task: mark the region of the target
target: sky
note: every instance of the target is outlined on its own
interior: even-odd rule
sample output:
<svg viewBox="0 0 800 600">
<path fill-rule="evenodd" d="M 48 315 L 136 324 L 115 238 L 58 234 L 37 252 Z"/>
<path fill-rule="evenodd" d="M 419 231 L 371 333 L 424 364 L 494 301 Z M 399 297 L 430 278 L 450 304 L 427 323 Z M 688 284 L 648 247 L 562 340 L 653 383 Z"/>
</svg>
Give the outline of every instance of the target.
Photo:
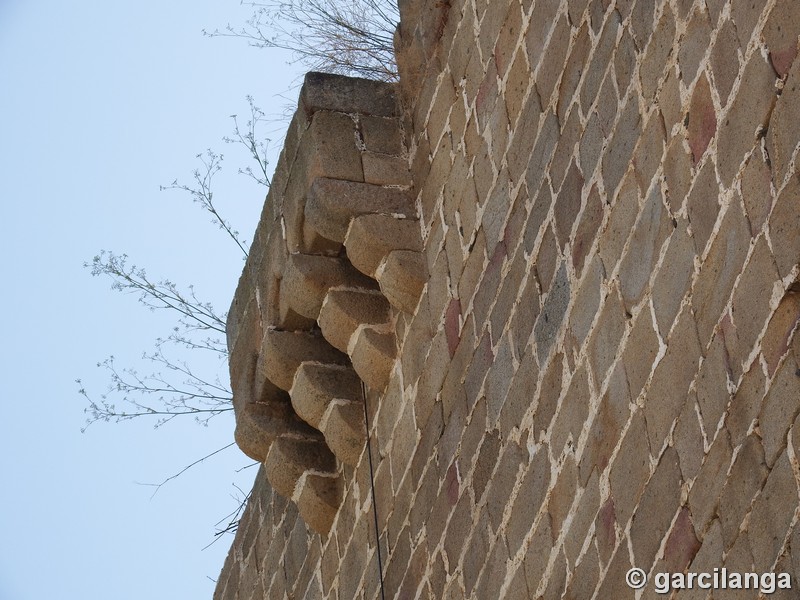
<svg viewBox="0 0 800 600">
<path fill-rule="evenodd" d="M 233 439 L 233 418 L 228 412 L 204 428 L 189 420 L 177 420 L 155 431 L 152 422 L 96 423 L 83 432 L 86 402 L 78 393 L 77 378 L 94 398 L 103 393 L 110 380 L 95 364 L 113 353 L 119 366 L 147 368 L 139 359 L 157 337 L 167 335 L 174 318 L 144 310 L 133 297 L 110 290 L 110 280 L 92 277 L 83 264 L 103 249 L 126 254 L 154 278 L 167 277 L 179 284 L 190 283 L 221 311 L 227 310 L 243 265 L 240 252 L 183 193 L 158 190 L 175 179 L 189 184 L 197 155 L 209 147 L 224 154 L 224 169 L 215 179 L 215 198 L 221 211 L 250 240 L 266 191 L 236 172 L 247 156 L 221 140 L 232 131 L 231 113 L 246 121 L 248 93 L 269 116 L 281 113 L 303 68 L 276 51 L 251 48 L 241 39 L 207 38 L 201 32 L 244 23 L 252 12 L 235 0 L 120 0 L 113 3 L 0 0 L 0 313 L 6 316 L 0 359 L 2 379 L 0 433 L 0 600 L 209 598 L 233 537 L 228 536 L 204 550 L 214 539 L 215 523 L 237 507 L 236 486 L 248 491 L 256 471 L 248 459 L 233 447 L 168 483 L 157 492 L 142 483 L 159 482 Z M 285 125 L 280 120 L 262 129 L 279 151 Z"/>
</svg>

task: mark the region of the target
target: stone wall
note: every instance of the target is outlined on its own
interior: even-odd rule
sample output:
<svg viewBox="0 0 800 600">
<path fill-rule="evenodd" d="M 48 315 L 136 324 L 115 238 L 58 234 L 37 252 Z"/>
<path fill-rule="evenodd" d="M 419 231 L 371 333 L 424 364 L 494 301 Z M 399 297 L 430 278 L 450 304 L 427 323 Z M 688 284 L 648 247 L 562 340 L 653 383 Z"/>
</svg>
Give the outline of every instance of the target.
<svg viewBox="0 0 800 600">
<path fill-rule="evenodd" d="M 796 598 L 800 587 L 800 333 L 800 181 L 795 164 L 800 134 L 800 4 L 793 0 L 450 0 L 405 0 L 396 39 L 401 80 L 395 98 L 392 86 L 313 75 L 307 81 L 231 312 L 229 331 L 238 441 L 245 452 L 264 462 L 214 596 L 226 600 L 272 598 L 380 598 L 379 547 L 386 598 L 655 598 L 655 572 L 790 572 L 793 589 L 776 592 L 774 598 Z M 627 587 L 624 575 L 635 565 L 652 576 L 641 593 Z M 707 590 L 679 591 L 677 598 L 706 598 Z"/>
</svg>

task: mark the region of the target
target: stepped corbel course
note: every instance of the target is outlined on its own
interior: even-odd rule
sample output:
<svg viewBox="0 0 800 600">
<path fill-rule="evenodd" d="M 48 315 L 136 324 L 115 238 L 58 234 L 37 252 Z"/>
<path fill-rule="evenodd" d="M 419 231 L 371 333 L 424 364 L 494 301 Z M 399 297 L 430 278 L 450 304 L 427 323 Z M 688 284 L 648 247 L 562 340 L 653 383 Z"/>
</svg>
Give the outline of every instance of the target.
<svg viewBox="0 0 800 600">
<path fill-rule="evenodd" d="M 244 453 L 264 463 L 267 476 L 275 490 L 295 502 L 308 526 L 327 534 L 341 502 L 341 464 L 356 465 L 366 444 L 362 385 L 379 395 L 386 386 L 396 360 L 395 322 L 398 311 L 413 313 L 428 276 L 421 253 L 421 240 L 394 86 L 390 84 L 311 72 L 307 75 L 246 264 L 230 310 L 227 331 L 236 424 L 235 439 Z"/>
</svg>

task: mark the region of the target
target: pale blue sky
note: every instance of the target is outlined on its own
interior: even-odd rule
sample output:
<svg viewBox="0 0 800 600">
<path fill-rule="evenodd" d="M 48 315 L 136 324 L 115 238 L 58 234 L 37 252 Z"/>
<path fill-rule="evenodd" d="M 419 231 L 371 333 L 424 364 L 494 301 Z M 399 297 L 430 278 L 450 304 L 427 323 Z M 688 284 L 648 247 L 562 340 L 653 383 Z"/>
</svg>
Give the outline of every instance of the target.
<svg viewBox="0 0 800 600">
<path fill-rule="evenodd" d="M 126 0 L 112 3 L 0 0 L 0 229 L 0 307 L 6 318 L 6 338 L 0 351 L 3 386 L 0 419 L 0 600 L 80 599 L 209 598 L 232 537 L 201 551 L 213 538 L 214 523 L 235 507 L 233 481 L 248 489 L 255 471 L 232 472 L 250 462 L 234 448 L 167 485 L 151 500 L 152 489 L 135 483 L 161 481 L 198 457 L 232 440 L 232 418 L 224 416 L 206 430 L 186 421 L 154 431 L 149 423 L 97 424 L 81 435 L 84 404 L 73 381 L 80 376 L 91 393 L 102 393 L 108 378 L 93 365 L 113 352 L 120 364 L 134 364 L 158 335 L 167 335 L 170 320 L 146 312 L 131 298 L 109 291 L 110 282 L 91 277 L 81 266 L 102 248 L 127 253 L 153 275 L 196 284 L 197 290 L 225 311 L 243 264 L 237 251 L 191 203 L 177 192 L 159 192 L 158 187 L 177 178 L 189 181 L 196 154 L 211 146 L 226 154 L 225 168 L 215 189 L 221 207 L 249 240 L 265 192 L 235 173 L 244 158 L 220 140 L 231 131 L 230 113 L 247 113 L 246 93 L 268 113 L 279 113 L 286 101 L 275 95 L 285 91 L 303 68 L 285 66 L 287 56 L 247 47 L 242 40 L 204 38 L 200 31 L 243 22 L 251 13 L 236 0 L 155 2 Z M 272 132 L 277 143 L 284 133 Z"/>
</svg>

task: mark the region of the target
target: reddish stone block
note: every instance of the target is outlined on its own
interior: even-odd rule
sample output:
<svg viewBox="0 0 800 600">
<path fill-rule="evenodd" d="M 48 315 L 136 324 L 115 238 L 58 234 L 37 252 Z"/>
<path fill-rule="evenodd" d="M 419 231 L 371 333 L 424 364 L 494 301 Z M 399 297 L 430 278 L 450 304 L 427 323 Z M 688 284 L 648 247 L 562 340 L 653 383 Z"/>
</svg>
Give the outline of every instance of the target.
<svg viewBox="0 0 800 600">
<path fill-rule="evenodd" d="M 692 154 L 694 164 L 697 164 L 708 146 L 716 131 L 717 121 L 708 81 L 703 73 L 695 86 L 688 115 L 688 139 Z"/>
</svg>

